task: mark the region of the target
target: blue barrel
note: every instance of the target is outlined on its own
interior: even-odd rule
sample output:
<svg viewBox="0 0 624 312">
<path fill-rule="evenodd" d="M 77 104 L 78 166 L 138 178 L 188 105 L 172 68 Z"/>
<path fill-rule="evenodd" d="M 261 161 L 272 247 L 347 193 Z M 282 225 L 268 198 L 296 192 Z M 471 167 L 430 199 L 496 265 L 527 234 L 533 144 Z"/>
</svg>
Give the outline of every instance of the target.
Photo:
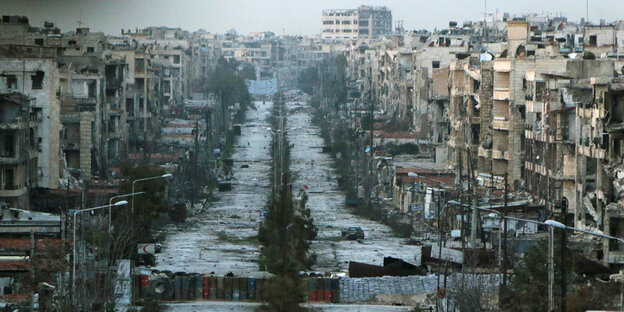
<svg viewBox="0 0 624 312">
<path fill-rule="evenodd" d="M 190 281 L 188 276 L 183 276 L 182 279 L 182 300 L 188 300 L 189 298 L 190 285 Z"/>
<path fill-rule="evenodd" d="M 195 281 L 196 275 L 192 273 L 188 275 L 189 281 L 189 295 L 188 299 L 191 300 L 195 300 Z"/>
<path fill-rule="evenodd" d="M 232 300 L 232 288 L 233 278 L 229 277 L 225 277 L 224 280 L 224 299 L 227 300 Z"/>
<path fill-rule="evenodd" d="M 248 298 L 250 300 L 255 300 L 256 298 L 256 293 L 255 295 L 256 287 L 256 282 L 254 278 L 248 278 L 247 280 Z"/>
<path fill-rule="evenodd" d="M 198 273 L 195 277 L 195 298 L 196 300 L 200 300 L 202 299 L 203 283 L 203 276 L 199 274 Z"/>
<path fill-rule="evenodd" d="M 232 300 L 237 301 L 240 299 L 240 278 L 233 278 L 232 281 Z"/>
<path fill-rule="evenodd" d="M 182 300 L 182 276 L 178 276 L 180 275 L 174 277 L 174 299 L 177 300 Z"/>
</svg>

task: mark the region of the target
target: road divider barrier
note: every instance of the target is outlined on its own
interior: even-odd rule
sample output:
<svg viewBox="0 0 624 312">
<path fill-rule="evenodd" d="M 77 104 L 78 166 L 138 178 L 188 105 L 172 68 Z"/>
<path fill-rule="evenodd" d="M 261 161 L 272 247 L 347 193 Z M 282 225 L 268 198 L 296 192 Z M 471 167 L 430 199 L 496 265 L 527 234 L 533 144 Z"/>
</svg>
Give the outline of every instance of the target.
<svg viewBox="0 0 624 312">
<path fill-rule="evenodd" d="M 134 279 L 135 296 L 139 299 L 153 299 L 163 301 L 187 301 L 210 300 L 243 301 L 261 302 L 265 300 L 264 289 L 266 282 L 266 278 L 251 278 L 241 277 L 205 275 L 195 273 L 175 272 L 177 273 L 155 271 L 150 274 L 137 274 Z M 339 302 L 340 286 L 339 280 L 335 278 L 318 278 L 311 277 L 303 279 L 307 286 L 306 298 L 309 302 Z"/>
</svg>

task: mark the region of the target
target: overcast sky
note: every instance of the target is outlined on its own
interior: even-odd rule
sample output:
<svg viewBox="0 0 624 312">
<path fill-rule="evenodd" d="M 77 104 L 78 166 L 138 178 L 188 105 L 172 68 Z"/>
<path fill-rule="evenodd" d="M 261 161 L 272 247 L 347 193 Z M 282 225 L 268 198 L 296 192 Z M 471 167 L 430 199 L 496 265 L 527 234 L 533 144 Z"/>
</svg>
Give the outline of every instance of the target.
<svg viewBox="0 0 624 312">
<path fill-rule="evenodd" d="M 94 31 L 102 31 L 108 34 L 119 34 L 121 29 L 132 29 L 153 26 L 181 27 L 186 30 L 193 31 L 201 28 L 213 33 L 222 33 L 234 27 L 240 34 L 256 31 L 271 31 L 278 33 L 309 35 L 319 33 L 321 26 L 321 13 L 323 9 L 338 8 L 355 8 L 359 5 L 386 5 L 392 10 L 393 21 L 404 20 L 404 29 L 430 29 L 447 27 L 449 19 L 460 22 L 471 20 L 483 19 L 484 1 L 474 0 L 391 0 L 385 1 L 355 0 L 0 0 L 0 14 L 5 15 L 27 15 L 34 26 L 42 26 L 43 21 L 53 21 L 64 32 L 76 28 L 80 19 L 84 27 L 89 27 Z M 498 11 L 517 15 L 530 12 L 553 15 L 561 13 L 576 22 L 586 15 L 586 0 L 487 0 L 487 11 L 491 13 Z M 612 21 L 624 18 L 624 0 L 591 0 L 589 4 L 589 20 L 596 23 L 601 19 Z"/>
</svg>

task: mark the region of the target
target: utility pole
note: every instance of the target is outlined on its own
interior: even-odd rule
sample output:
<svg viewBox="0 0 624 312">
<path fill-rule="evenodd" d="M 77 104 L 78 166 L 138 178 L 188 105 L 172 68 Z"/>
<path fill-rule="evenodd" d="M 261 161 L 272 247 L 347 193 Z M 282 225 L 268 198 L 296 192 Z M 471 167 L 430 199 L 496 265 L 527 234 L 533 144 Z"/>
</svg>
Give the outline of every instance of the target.
<svg viewBox="0 0 624 312">
<path fill-rule="evenodd" d="M 461 228 L 460 234 L 461 236 L 461 243 L 462 255 L 465 256 L 465 222 L 463 200 L 463 182 L 462 178 L 463 174 L 462 170 L 463 164 L 462 166 L 463 160 L 462 153 L 462 149 L 458 149 L 459 155 L 459 164 L 458 162 L 459 170 L 459 195 L 461 214 L 461 222 L 460 220 Z M 462 274 L 464 271 L 464 262 L 462 259 Z"/>
<path fill-rule="evenodd" d="M 372 95 L 372 92 L 369 93 L 370 97 L 370 103 L 371 101 L 370 108 L 370 147 L 371 157 L 375 156 L 374 155 L 373 148 L 373 139 L 374 119 L 374 99 Z"/>
<path fill-rule="evenodd" d="M 503 286 L 506 287 L 507 277 L 507 233 L 508 229 L 507 218 L 504 218 L 503 221 L 503 255 L 502 264 L 503 282 Z M 503 216 L 506 217 L 508 208 L 508 174 L 506 171 L 504 178 L 504 201 Z"/>
<path fill-rule="evenodd" d="M 561 264 L 560 262 L 561 278 L 561 311 L 565 312 L 567 308 L 566 305 L 566 297 L 567 293 L 565 269 L 565 260 L 566 238 L 566 230 L 561 228 L 561 245 L 560 256 Z M 567 200 L 564 196 L 561 200 L 562 219 L 562 223 L 565 225 L 567 210 Z"/>
<path fill-rule="evenodd" d="M 207 157 L 208 159 L 212 159 L 212 122 L 211 113 L 210 109 L 207 109 L 206 114 L 206 141 Z"/>
<path fill-rule="evenodd" d="M 549 287 L 548 291 L 549 301 L 549 312 L 555 312 L 554 295 L 554 238 L 554 227 L 550 226 L 548 230 L 549 230 L 549 242 L 548 265 L 548 273 Z"/>
<path fill-rule="evenodd" d="M 193 131 L 195 136 L 194 138 L 194 142 L 193 165 L 192 180 L 191 201 L 192 207 L 194 207 L 197 187 L 198 163 L 198 159 L 199 143 L 198 138 L 199 134 L 198 123 L 196 122 L 194 131 Z"/>
</svg>

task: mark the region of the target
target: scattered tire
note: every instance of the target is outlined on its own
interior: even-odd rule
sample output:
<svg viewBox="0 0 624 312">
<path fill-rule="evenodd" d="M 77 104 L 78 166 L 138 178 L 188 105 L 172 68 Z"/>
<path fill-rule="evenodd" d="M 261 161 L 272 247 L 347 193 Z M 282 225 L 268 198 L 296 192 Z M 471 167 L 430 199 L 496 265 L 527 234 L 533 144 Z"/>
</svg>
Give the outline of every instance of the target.
<svg viewBox="0 0 624 312">
<path fill-rule="evenodd" d="M 166 300 L 171 299 L 173 295 L 174 289 L 173 285 L 170 279 L 166 277 L 158 277 L 150 282 L 150 285 L 148 291 L 148 296 L 158 299 L 162 300 Z"/>
</svg>

